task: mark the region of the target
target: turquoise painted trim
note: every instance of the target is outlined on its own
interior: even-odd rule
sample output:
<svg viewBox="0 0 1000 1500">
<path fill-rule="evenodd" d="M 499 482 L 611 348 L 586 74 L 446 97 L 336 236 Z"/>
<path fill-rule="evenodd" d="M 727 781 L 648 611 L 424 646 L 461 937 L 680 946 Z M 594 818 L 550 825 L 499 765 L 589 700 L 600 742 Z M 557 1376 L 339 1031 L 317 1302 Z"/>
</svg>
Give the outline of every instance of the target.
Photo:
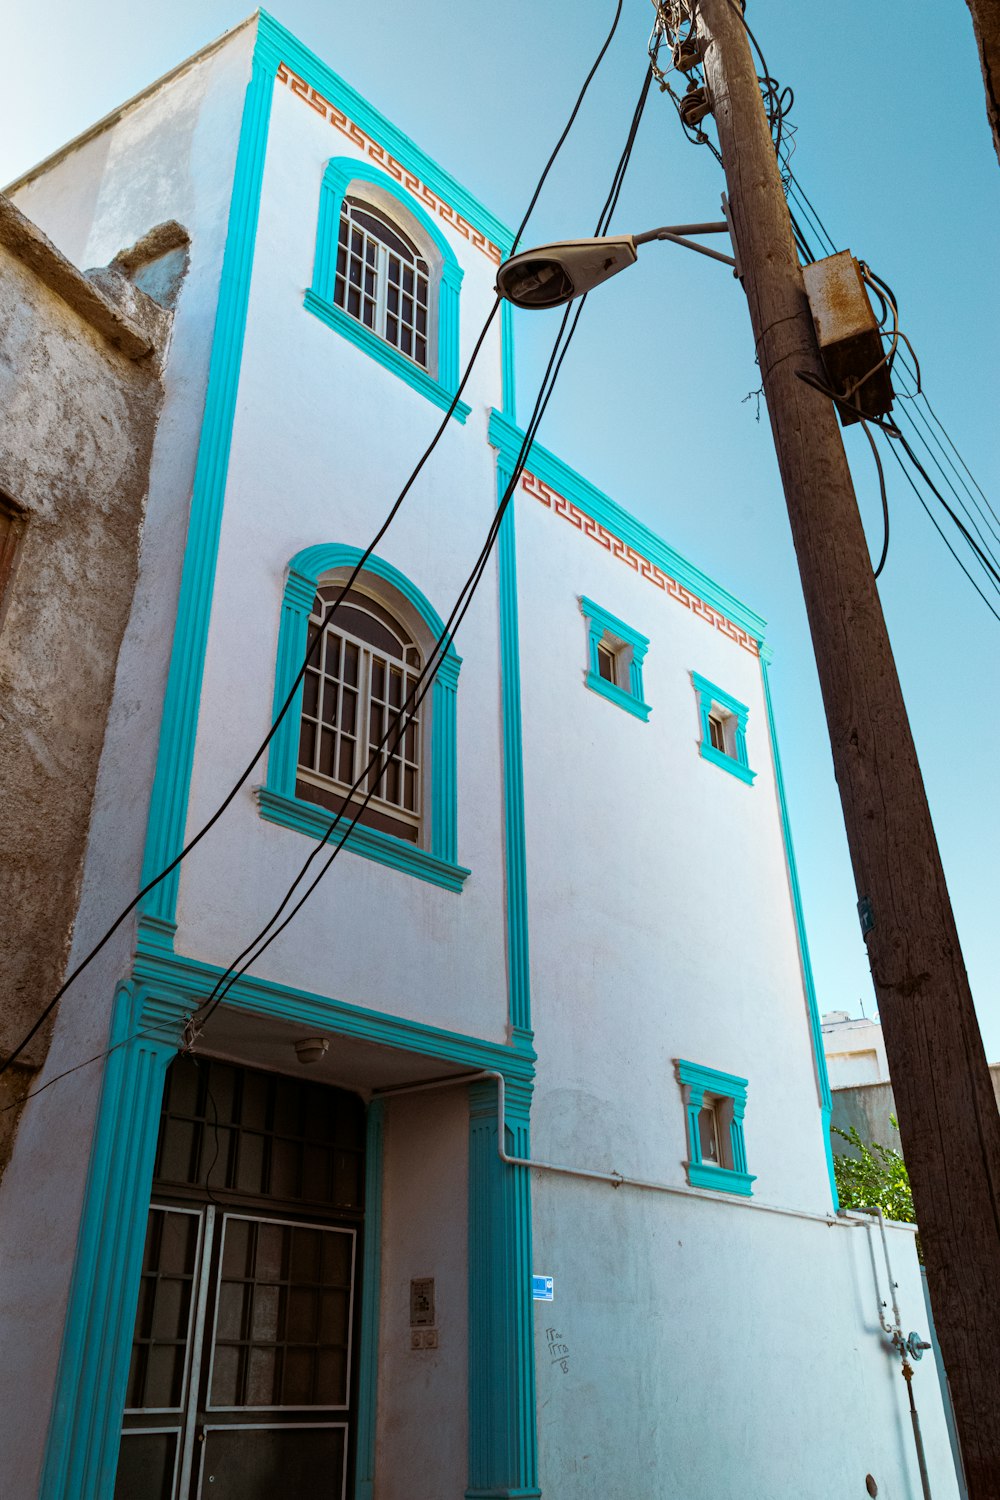
<svg viewBox="0 0 1000 1500">
<path fill-rule="evenodd" d="M 470 873 L 470 869 L 439 859 L 427 851 L 402 839 L 359 823 L 348 836 L 344 846 L 346 850 L 453 892 L 460 892 Z M 284 797 L 262 786 L 254 790 L 261 818 L 315 839 L 326 839 L 333 815 L 329 810 L 295 797 Z M 329 840 L 330 847 L 334 848 L 343 834 L 339 828 Z M 350 819 L 345 818 L 343 828 Z"/>
<path fill-rule="evenodd" d="M 360 1006 L 248 973 L 238 979 L 226 996 L 226 1007 L 287 1021 L 465 1066 L 471 1069 L 491 1069 L 503 1073 L 508 1082 L 529 1083 L 533 1076 L 535 1051 L 440 1028 L 400 1016 Z M 224 970 L 197 959 L 140 945 L 134 964 L 135 975 L 148 989 L 167 990 L 183 999 L 186 1014 L 208 996 Z"/>
<path fill-rule="evenodd" d="M 648 721 L 651 708 L 644 700 L 642 669 L 649 642 L 648 638 L 588 598 L 580 596 L 580 609 L 588 623 L 588 668 L 584 679 L 587 687 L 643 721 Z M 600 675 L 598 649 L 602 645 L 609 645 L 621 654 L 622 663 L 628 667 L 628 688 L 608 681 Z"/>
<path fill-rule="evenodd" d="M 501 303 L 501 376 L 502 406 L 508 420 L 512 425 L 515 421 L 516 401 L 516 377 L 513 305 L 504 298 Z"/>
<path fill-rule="evenodd" d="M 357 1437 L 354 1500 L 373 1500 L 376 1468 L 378 1363 L 382 1221 L 384 1110 L 383 1100 L 375 1099 L 367 1106 L 365 1208 L 357 1420 Z"/>
<path fill-rule="evenodd" d="M 344 846 L 357 853 L 452 890 L 460 890 L 470 871 L 457 863 L 457 687 L 461 661 L 450 638 L 435 675 L 431 692 L 429 850 L 358 823 Z M 317 543 L 299 552 L 289 564 L 280 620 L 272 714 L 276 718 L 301 667 L 307 648 L 308 621 L 320 577 L 336 569 L 354 568 L 364 555 L 361 549 L 340 543 Z M 329 811 L 295 796 L 302 699 L 301 683 L 289 711 L 277 728 L 269 750 L 266 785 L 255 792 L 262 817 L 313 837 L 322 838 L 333 820 Z M 435 641 L 443 635 L 444 622 L 424 594 L 404 573 L 374 554 L 366 561 L 363 574 L 384 582 L 412 608 Z"/>
<path fill-rule="evenodd" d="M 746 730 L 749 714 L 747 706 L 692 670 L 691 679 L 698 696 L 701 737 L 699 749 L 702 758 L 733 775 L 746 784 L 752 785 L 757 773 L 749 768 L 746 741 Z M 725 715 L 735 721 L 733 736 L 735 753 L 731 755 L 716 749 L 710 741 L 709 716 L 713 707 L 721 709 Z"/>
<path fill-rule="evenodd" d="M 244 105 L 213 338 L 203 421 L 191 499 L 188 532 L 150 806 L 141 883 L 149 883 L 176 855 L 183 844 L 217 556 L 242 353 L 276 62 L 257 42 Z M 169 924 L 174 922 L 180 871 L 175 869 L 142 903 L 141 914 Z"/>
<path fill-rule="evenodd" d="M 530 1182 L 528 1168 L 506 1165 L 498 1155 L 498 1096 L 495 1082 L 470 1086 L 469 1232 L 469 1412 L 468 1445 L 469 1481 L 465 1500 L 517 1496 L 535 1500 L 539 1496 L 535 1378 L 534 1370 Z M 529 1086 L 508 1087 L 505 1092 L 505 1148 L 510 1155 L 530 1157 Z"/>
<path fill-rule="evenodd" d="M 764 638 L 765 620 L 679 554 L 654 532 L 571 467 L 536 442 L 530 447 L 527 466 L 534 475 L 702 600 L 717 610 L 759 642 Z M 490 417 L 488 438 L 510 470 L 525 436 L 511 419 L 494 409 Z"/>
<path fill-rule="evenodd" d="M 687 1167 L 688 1180 L 690 1185 L 714 1191 L 726 1192 L 745 1197 L 752 1197 L 752 1184 L 757 1178 L 753 1175 L 724 1169 L 709 1163 L 689 1163 Z"/>
<path fill-rule="evenodd" d="M 505 258 L 513 242 L 513 232 L 476 197 L 445 169 L 418 147 L 413 140 L 353 88 L 303 43 L 265 11 L 258 11 L 258 45 L 265 41 L 274 55 L 387 150 L 398 164 L 418 178 L 474 229 L 498 247 Z"/>
<path fill-rule="evenodd" d="M 747 1099 L 748 1079 L 678 1058 L 675 1063 L 676 1077 L 683 1088 L 689 1157 L 685 1164 L 689 1185 L 751 1197 L 756 1176 L 748 1172 L 743 1123 Z M 722 1101 L 726 1107 L 732 1167 L 725 1167 L 703 1160 L 698 1119 L 706 1093 Z"/>
<path fill-rule="evenodd" d="M 97 1119 L 39 1495 L 40 1500 L 107 1500 L 113 1493 L 158 1129 L 164 1074 L 179 1045 L 187 1006 L 167 990 L 152 998 L 139 986 L 123 986 L 117 994 Z"/>
<path fill-rule="evenodd" d="M 637 700 L 628 692 L 611 683 L 593 671 L 588 671 L 585 676 L 585 685 L 592 691 L 644 722 L 648 722 L 651 710 L 649 705 Z"/>
<path fill-rule="evenodd" d="M 402 379 L 440 409 L 447 410 L 452 402 L 457 381 L 449 387 L 438 382 L 425 370 L 416 364 L 339 307 L 321 298 L 310 289 L 305 296 L 304 305 L 306 309 Z M 472 408 L 462 400 L 455 404 L 452 417 L 464 424 Z"/>
<path fill-rule="evenodd" d="M 833 1210 L 837 1212 L 840 1206 L 836 1182 L 830 1129 L 832 1109 L 832 1100 L 822 1034 L 821 1021 L 808 943 L 804 913 L 779 750 L 768 670 L 774 655 L 766 645 L 761 651 L 761 669 L 776 791 L 780 815 L 791 898 L 799 951 L 820 1106 L 822 1134 Z"/>
<path fill-rule="evenodd" d="M 500 618 L 500 651 L 504 816 L 509 1014 L 512 1035 L 516 1042 L 530 1045 L 532 1039 L 529 936 L 524 799 L 523 741 L 518 610 L 515 506 L 509 506 L 501 523 L 498 540 L 498 575 Z M 511 472 L 498 462 L 498 505 L 510 481 Z"/>
<path fill-rule="evenodd" d="M 305 298 L 305 307 L 444 409 L 450 405 L 459 381 L 460 290 L 464 274 L 448 241 L 413 196 L 395 183 L 384 171 L 350 157 L 340 157 L 329 160 L 321 184 L 313 283 Z M 403 231 L 424 245 L 424 253 L 430 265 L 436 300 L 437 349 L 432 349 L 433 369 L 424 369 L 335 303 L 335 287 L 341 213 L 346 194 L 358 183 L 374 186 L 394 203 Z M 463 423 L 471 408 L 459 402 L 453 414 Z"/>
</svg>

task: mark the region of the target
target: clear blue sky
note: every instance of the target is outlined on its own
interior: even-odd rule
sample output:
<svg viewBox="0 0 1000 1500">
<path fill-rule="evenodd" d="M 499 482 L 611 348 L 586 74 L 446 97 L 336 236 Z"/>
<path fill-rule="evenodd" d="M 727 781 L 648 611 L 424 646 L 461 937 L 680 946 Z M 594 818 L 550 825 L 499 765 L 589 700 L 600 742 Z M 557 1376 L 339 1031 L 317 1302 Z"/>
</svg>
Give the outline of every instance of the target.
<svg viewBox="0 0 1000 1500">
<path fill-rule="evenodd" d="M 821 1010 L 874 1005 L 810 642 L 767 422 L 744 397 L 759 384 L 743 295 L 721 267 L 672 247 L 649 247 L 638 266 L 591 298 L 539 437 L 769 619 L 777 716 Z M 1000 173 L 986 125 L 978 61 L 964 0 L 842 0 L 836 7 L 791 0 L 750 0 L 748 15 L 776 76 L 795 89 L 796 173 L 840 248 L 850 248 L 894 286 L 936 409 L 995 508 L 1000 511 L 995 358 L 1000 332 L 997 274 Z M 515 222 L 611 18 L 613 0 L 510 0 L 496 7 L 432 0 L 417 8 L 348 5 L 345 0 L 274 0 L 274 14 L 510 223 Z M 1000 742 L 1000 627 L 961 576 L 893 464 L 888 464 L 893 539 L 881 589 L 989 1055 L 1000 1060 L 996 854 L 1000 844 L 997 765 Z M 5 17 L 8 65 L 0 105 L 0 181 L 7 182 L 243 16 L 240 0 L 178 0 L 166 7 L 102 0 L 34 0 Z M 619 34 L 529 230 L 528 241 L 590 233 L 639 92 L 653 10 L 647 0 L 626 0 Z M 709 153 L 686 144 L 668 100 L 652 93 L 614 229 L 716 217 L 723 180 Z M 519 409 L 528 410 L 553 327 L 550 316 L 519 323 Z M 846 441 L 873 549 L 881 544 L 878 500 L 867 446 L 855 428 Z"/>
</svg>

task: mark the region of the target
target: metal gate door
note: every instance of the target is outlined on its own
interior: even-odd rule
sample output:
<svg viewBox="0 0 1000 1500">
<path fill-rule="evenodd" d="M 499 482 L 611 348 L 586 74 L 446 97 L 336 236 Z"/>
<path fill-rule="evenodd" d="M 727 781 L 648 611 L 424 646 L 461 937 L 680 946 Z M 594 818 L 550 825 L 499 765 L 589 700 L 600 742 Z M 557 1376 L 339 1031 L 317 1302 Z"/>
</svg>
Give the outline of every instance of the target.
<svg viewBox="0 0 1000 1500">
<path fill-rule="evenodd" d="M 206 1060 L 180 1058 L 169 1072 L 142 1271 L 115 1500 L 270 1500 L 297 1494 L 345 1500 L 353 1428 L 355 1315 L 363 1164 L 364 1106 L 353 1094 Z"/>
</svg>

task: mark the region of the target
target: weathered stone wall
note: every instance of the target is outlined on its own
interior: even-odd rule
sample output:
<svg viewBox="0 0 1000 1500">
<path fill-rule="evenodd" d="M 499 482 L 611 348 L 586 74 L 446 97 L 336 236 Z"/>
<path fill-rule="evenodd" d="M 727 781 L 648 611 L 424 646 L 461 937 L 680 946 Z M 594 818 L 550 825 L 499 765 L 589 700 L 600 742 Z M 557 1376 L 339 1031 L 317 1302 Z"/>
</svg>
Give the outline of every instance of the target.
<svg viewBox="0 0 1000 1500">
<path fill-rule="evenodd" d="M 178 225 L 165 226 L 118 263 L 88 278 L 75 268 L 5 199 L 0 199 L 0 490 L 22 517 L 13 568 L 0 609 L 0 889 L 5 939 L 0 946 L 0 1059 L 7 1059 L 32 1026 L 63 977 L 73 924 L 97 773 L 120 647 L 134 593 L 152 445 L 162 398 L 160 367 L 172 316 L 135 285 L 149 263 L 173 262 L 173 287 L 187 237 Z M 19 1097 L 44 1058 L 49 1032 L 43 1025 L 0 1082 L 0 1106 Z M 0 1113 L 0 1158 L 3 1163 L 18 1110 Z"/>
</svg>

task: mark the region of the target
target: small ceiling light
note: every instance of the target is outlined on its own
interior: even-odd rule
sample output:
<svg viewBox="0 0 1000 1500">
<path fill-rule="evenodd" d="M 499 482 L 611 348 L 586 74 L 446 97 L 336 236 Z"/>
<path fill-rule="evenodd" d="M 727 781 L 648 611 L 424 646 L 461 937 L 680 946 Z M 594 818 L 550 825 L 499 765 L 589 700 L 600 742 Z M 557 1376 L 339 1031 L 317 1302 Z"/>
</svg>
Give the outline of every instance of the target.
<svg viewBox="0 0 1000 1500">
<path fill-rule="evenodd" d="M 304 1065 L 312 1064 L 321 1060 L 329 1049 L 330 1044 L 328 1038 L 316 1036 L 299 1039 L 295 1044 L 295 1052 L 300 1063 Z"/>
<path fill-rule="evenodd" d="M 497 276 L 496 288 L 499 294 L 519 307 L 530 309 L 540 309 L 560 306 L 579 296 L 635 263 L 637 258 L 635 242 L 630 235 L 554 243 L 513 256 L 502 265 Z"/>
</svg>

